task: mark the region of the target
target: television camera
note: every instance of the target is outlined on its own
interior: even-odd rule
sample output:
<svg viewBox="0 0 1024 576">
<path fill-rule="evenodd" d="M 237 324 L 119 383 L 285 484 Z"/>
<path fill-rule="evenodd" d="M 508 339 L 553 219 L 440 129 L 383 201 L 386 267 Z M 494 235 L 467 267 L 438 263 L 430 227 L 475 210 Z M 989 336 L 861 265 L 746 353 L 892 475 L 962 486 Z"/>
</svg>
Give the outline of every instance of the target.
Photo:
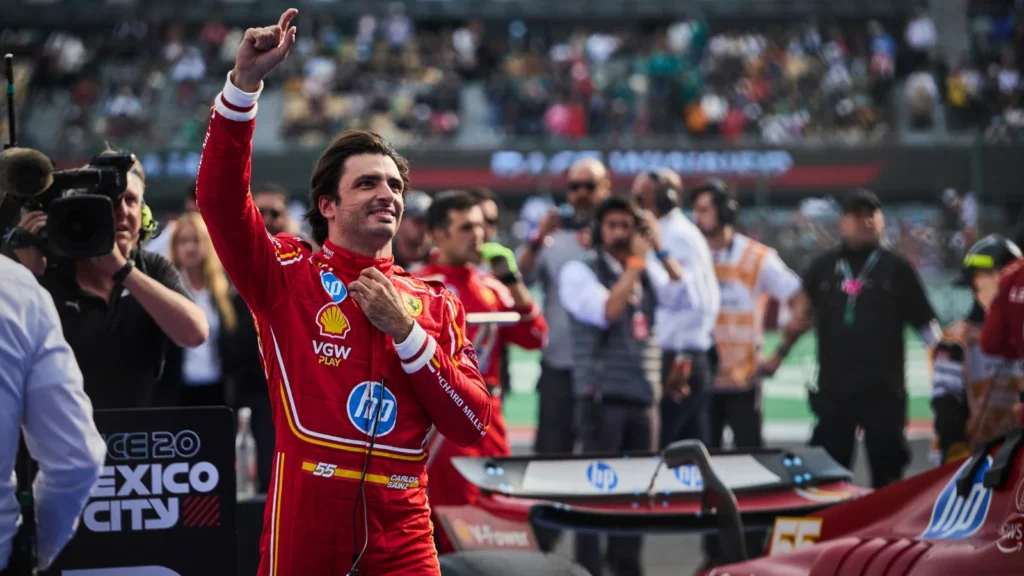
<svg viewBox="0 0 1024 576">
<path fill-rule="evenodd" d="M 13 228 L 4 235 L 11 249 L 36 247 L 56 256 L 78 259 L 105 255 L 112 251 L 115 239 L 114 207 L 118 205 L 127 187 L 129 171 L 135 163 L 135 156 L 125 153 L 105 153 L 94 157 L 86 167 L 57 171 L 53 162 L 44 154 L 36 150 L 17 146 L 14 108 L 13 59 L 7 54 L 5 61 L 8 83 L 8 103 L 10 142 L 0 154 L 0 198 L 7 193 L 20 204 L 22 211 L 43 210 L 48 216 L 47 225 L 36 236 L 21 228 Z"/>
</svg>

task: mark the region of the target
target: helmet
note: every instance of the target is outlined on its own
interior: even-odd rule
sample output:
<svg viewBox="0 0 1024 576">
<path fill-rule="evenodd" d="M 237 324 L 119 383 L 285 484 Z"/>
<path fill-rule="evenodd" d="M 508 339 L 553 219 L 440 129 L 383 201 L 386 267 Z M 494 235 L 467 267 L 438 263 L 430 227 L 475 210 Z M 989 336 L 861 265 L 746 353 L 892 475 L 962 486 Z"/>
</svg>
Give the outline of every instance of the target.
<svg viewBox="0 0 1024 576">
<path fill-rule="evenodd" d="M 954 285 L 970 286 L 975 271 L 998 271 L 1023 256 L 1020 248 L 1005 237 L 995 234 L 991 234 L 976 242 L 968 251 L 964 257 L 961 273 L 954 281 Z"/>
</svg>

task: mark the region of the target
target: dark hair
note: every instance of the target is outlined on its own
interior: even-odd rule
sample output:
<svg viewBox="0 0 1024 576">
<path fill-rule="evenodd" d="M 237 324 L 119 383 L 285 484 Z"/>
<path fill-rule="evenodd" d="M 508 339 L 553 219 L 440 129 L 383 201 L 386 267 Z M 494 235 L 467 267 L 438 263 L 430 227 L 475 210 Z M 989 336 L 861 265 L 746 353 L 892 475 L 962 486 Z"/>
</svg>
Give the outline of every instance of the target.
<svg viewBox="0 0 1024 576">
<path fill-rule="evenodd" d="M 309 208 L 306 214 L 306 219 L 310 224 L 314 241 L 321 246 L 328 236 L 328 224 L 326 218 L 320 213 L 319 200 L 323 197 L 329 197 L 337 201 L 339 197 L 338 186 L 344 170 L 344 165 L 349 157 L 364 154 L 374 154 L 387 156 L 395 162 L 403 182 L 403 193 L 410 188 L 409 167 L 407 160 L 398 153 L 392 145 L 376 133 L 359 130 L 346 130 L 336 137 L 316 163 L 311 179 Z"/>
<path fill-rule="evenodd" d="M 469 190 L 469 193 L 475 197 L 478 203 L 481 203 L 485 201 L 492 201 L 497 203 L 496 195 L 494 193 L 491 189 L 483 187 L 474 187 Z"/>
<path fill-rule="evenodd" d="M 193 178 L 187 186 L 185 191 L 186 195 L 185 196 L 187 200 L 191 200 L 195 201 L 197 198 L 197 180 Z"/>
<path fill-rule="evenodd" d="M 478 205 L 479 201 L 472 193 L 460 190 L 449 190 L 435 195 L 426 215 L 426 222 L 428 230 L 442 229 L 447 227 L 450 221 L 449 216 L 452 211 L 460 212 L 468 210 Z"/>
<path fill-rule="evenodd" d="M 619 196 L 609 196 L 596 207 L 591 225 L 592 242 L 598 251 L 603 250 L 603 239 L 601 234 L 601 230 L 605 217 L 612 212 L 624 212 L 631 215 L 634 220 L 634 225 L 639 228 L 642 222 L 642 213 L 636 201 L 631 198 Z"/>
<path fill-rule="evenodd" d="M 594 221 L 595 225 L 600 226 L 607 214 L 616 211 L 628 213 L 639 220 L 641 212 L 639 207 L 633 199 L 620 196 L 609 196 L 598 205 L 594 213 Z"/>
</svg>

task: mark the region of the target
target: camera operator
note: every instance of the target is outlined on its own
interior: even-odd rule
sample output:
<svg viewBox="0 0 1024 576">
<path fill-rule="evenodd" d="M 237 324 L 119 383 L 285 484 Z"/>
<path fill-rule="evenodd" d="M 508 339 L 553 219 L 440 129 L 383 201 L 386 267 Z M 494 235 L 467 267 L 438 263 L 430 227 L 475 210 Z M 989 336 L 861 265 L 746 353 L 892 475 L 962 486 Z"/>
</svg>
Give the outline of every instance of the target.
<svg viewBox="0 0 1024 576">
<path fill-rule="evenodd" d="M 0 574 L 22 574 L 32 572 L 31 545 L 24 544 L 31 535 L 25 530 L 19 533 L 19 503 L 16 496 L 15 465 L 19 447 L 19 429 L 23 431 L 29 453 L 39 466 L 34 482 L 34 506 L 38 523 L 36 534 L 37 568 L 46 570 L 75 532 L 77 520 L 97 479 L 106 454 L 106 446 L 93 423 L 91 402 L 83 391 L 82 376 L 71 350 L 60 331 L 57 313 L 52 300 L 26 270 L 4 255 L 0 255 Z M 31 521 L 21 526 L 33 526 Z"/>
<path fill-rule="evenodd" d="M 559 300 L 571 318 L 573 361 L 572 388 L 575 398 L 583 453 L 624 453 L 650 451 L 653 447 L 651 408 L 654 402 L 654 390 L 662 381 L 659 346 L 652 324 L 656 305 L 674 310 L 692 306 L 696 299 L 692 287 L 683 281 L 683 268 L 664 251 L 658 222 L 650 212 L 642 213 L 633 201 L 612 195 L 596 208 L 592 235 L 595 254 L 565 264 L 559 275 Z M 616 575 L 641 574 L 640 562 L 641 536 L 608 536 L 607 560 Z M 576 534 L 576 560 L 593 574 L 603 574 L 598 535 Z M 681 390 L 675 387 L 665 393 L 680 394 Z"/>
<path fill-rule="evenodd" d="M 158 385 L 164 362 L 165 345 L 168 340 L 181 347 L 197 347 L 208 338 L 209 326 L 202 309 L 193 302 L 184 288 L 179 274 L 165 257 L 138 248 L 140 241 L 154 229 L 151 216 L 144 219 L 144 174 L 137 160 L 128 174 L 125 192 L 114 204 L 115 236 L 114 249 L 105 256 L 73 260 L 48 256 L 37 247 L 14 249 L 17 259 L 36 276 L 56 304 L 65 337 L 70 344 L 83 374 L 86 392 L 97 409 L 135 408 L 169 404 L 177 391 L 161 390 Z M 47 223 L 47 214 L 31 210 L 24 214 L 18 226 L 37 236 Z"/>
</svg>

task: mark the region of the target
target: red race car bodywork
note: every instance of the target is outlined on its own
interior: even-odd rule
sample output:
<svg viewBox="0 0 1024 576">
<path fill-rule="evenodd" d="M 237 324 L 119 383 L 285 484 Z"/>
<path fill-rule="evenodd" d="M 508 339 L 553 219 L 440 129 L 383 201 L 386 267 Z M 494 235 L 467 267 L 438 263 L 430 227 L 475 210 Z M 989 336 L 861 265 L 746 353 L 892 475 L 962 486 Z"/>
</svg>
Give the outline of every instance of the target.
<svg viewBox="0 0 1024 576">
<path fill-rule="evenodd" d="M 1024 428 L 978 451 L 969 459 L 920 474 L 853 501 L 838 504 L 802 520 L 820 526 L 818 542 L 785 547 L 791 551 L 717 568 L 708 576 L 742 575 L 775 576 L 827 575 L 844 576 L 918 576 L 942 574 L 1003 575 L 1024 573 L 1024 458 L 1018 451 L 1022 444 Z M 801 528 L 798 522 L 789 538 L 794 541 Z"/>
<path fill-rule="evenodd" d="M 983 575 L 1024 574 L 1024 456 L 1018 453 L 1024 439 L 1024 427 L 979 449 L 967 460 L 931 470 L 875 492 L 852 485 L 849 474 L 818 449 L 715 454 L 702 467 L 673 463 L 667 449 L 663 459 L 656 456 L 594 458 L 589 456 L 558 460 L 521 458 L 461 461 L 457 467 L 469 480 L 480 486 L 485 496 L 473 507 L 439 509 L 434 512 L 458 549 L 537 549 L 531 526 L 541 524 L 564 529 L 615 533 L 718 532 L 725 543 L 728 533 L 754 527 L 773 529 L 765 556 L 712 569 L 705 576 L 846 576 L 962 574 Z M 778 465 L 803 459 L 803 467 Z M 746 550 L 734 553 L 734 557 L 746 558 Z M 587 482 L 578 481 L 584 470 Z"/>
</svg>

